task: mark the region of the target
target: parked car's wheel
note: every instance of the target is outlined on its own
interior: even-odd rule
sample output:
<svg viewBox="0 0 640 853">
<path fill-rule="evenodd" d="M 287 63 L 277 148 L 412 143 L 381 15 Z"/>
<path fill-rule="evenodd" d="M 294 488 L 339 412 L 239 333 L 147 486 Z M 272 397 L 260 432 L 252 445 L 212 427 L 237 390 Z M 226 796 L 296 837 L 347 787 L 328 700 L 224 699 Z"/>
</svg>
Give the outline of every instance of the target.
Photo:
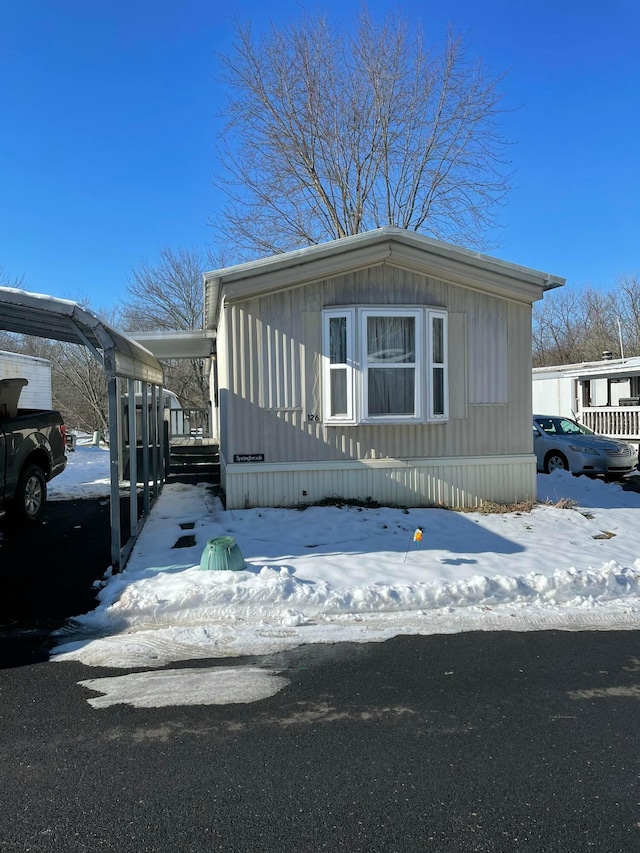
<svg viewBox="0 0 640 853">
<path fill-rule="evenodd" d="M 544 467 L 545 472 L 548 473 L 559 469 L 569 471 L 569 466 L 567 458 L 560 452 L 552 449 L 545 458 Z"/>
<path fill-rule="evenodd" d="M 34 464 L 26 467 L 21 473 L 18 483 L 15 497 L 10 507 L 12 513 L 17 520 L 24 523 L 34 523 L 39 520 L 44 510 L 46 498 L 46 479 L 44 473 L 40 467 Z"/>
</svg>

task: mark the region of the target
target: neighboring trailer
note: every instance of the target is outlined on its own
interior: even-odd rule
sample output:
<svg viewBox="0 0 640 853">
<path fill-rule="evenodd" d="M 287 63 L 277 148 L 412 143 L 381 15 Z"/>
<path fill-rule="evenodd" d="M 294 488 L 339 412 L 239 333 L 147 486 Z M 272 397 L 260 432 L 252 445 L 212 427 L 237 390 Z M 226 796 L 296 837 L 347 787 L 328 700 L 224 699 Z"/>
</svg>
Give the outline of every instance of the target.
<svg viewBox="0 0 640 853">
<path fill-rule="evenodd" d="M 19 404 L 24 408 L 48 410 L 52 408 L 51 362 L 45 359 L 4 351 L 0 351 L 0 379 L 26 378 L 29 384 L 23 389 Z"/>
<path fill-rule="evenodd" d="M 598 434 L 639 444 L 640 440 L 640 357 L 624 359 L 603 359 L 599 361 L 579 363 L 534 369 L 532 373 L 532 395 L 534 412 L 547 415 L 558 415 L 574 418 Z"/>
<path fill-rule="evenodd" d="M 384 229 L 205 274 L 206 328 L 216 331 L 221 472 L 228 508 L 301 504 L 331 498 L 372 499 L 384 504 L 474 506 L 491 500 L 508 504 L 536 497 L 536 468 L 532 442 L 531 369 L 531 306 L 547 289 L 562 285 L 562 279 L 452 246 L 397 228 Z"/>
</svg>

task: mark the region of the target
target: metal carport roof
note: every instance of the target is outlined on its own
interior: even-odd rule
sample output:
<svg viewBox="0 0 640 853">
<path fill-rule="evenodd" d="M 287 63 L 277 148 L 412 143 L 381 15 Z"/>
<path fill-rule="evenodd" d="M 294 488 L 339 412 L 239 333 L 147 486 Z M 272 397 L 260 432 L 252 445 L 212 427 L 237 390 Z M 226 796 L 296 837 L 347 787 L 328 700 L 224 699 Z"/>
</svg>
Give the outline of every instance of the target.
<svg viewBox="0 0 640 853">
<path fill-rule="evenodd" d="M 163 381 L 163 370 L 157 359 L 145 348 L 136 341 L 114 328 L 77 302 L 0 286 L 0 327 L 8 331 L 86 345 L 93 350 L 102 350 L 107 374 L 161 385 Z"/>
<path fill-rule="evenodd" d="M 134 398 L 133 382 L 137 380 L 143 382 L 143 395 L 147 399 L 147 385 L 151 386 L 151 413 L 160 447 L 160 462 L 162 458 L 162 430 L 157 420 L 161 413 L 163 370 L 155 356 L 136 341 L 119 331 L 86 308 L 73 301 L 7 287 L 0 287 L 0 329 L 21 334 L 42 337 L 87 346 L 104 367 L 109 388 L 112 557 L 114 568 L 121 568 L 142 525 L 137 516 L 137 502 L 135 498 L 137 477 L 135 453 L 130 454 L 130 480 L 134 485 L 131 506 L 131 536 L 122 548 L 119 505 L 119 471 L 122 406 L 117 391 L 117 379 L 128 379 L 128 393 L 130 400 Z M 146 469 L 149 448 L 146 424 L 146 406 L 143 406 L 143 419 L 142 439 L 145 464 L 144 483 L 144 506 L 147 513 L 149 508 L 149 473 Z M 135 408 L 130 406 L 129 417 L 130 436 L 137 440 Z M 158 473 L 154 469 L 154 485 Z"/>
</svg>

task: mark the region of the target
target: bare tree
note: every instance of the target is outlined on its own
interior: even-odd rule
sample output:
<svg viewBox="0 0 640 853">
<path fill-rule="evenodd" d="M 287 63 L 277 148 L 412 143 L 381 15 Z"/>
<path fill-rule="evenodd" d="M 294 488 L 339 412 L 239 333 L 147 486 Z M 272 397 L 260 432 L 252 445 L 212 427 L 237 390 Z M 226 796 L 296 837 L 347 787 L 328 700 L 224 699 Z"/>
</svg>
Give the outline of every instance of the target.
<svg viewBox="0 0 640 853">
<path fill-rule="evenodd" d="M 625 356 L 640 355 L 640 279 L 636 275 L 622 278 L 615 289 L 609 294 L 610 310 L 613 315 L 620 324 L 620 329 Z"/>
<path fill-rule="evenodd" d="M 103 368 L 89 349 L 82 345 L 60 341 L 37 338 L 25 338 L 22 352 L 49 359 L 52 363 L 52 391 L 54 407 L 60 411 L 70 428 L 91 432 L 98 431 L 108 434 L 108 392 L 106 375 Z M 111 324 L 115 324 L 116 314 L 113 309 L 99 308 L 93 306 L 88 294 L 76 294 L 69 297 Z"/>
<path fill-rule="evenodd" d="M 8 332 L 4 330 L 0 330 L 0 350 L 11 351 L 19 351 L 15 349 L 16 345 L 20 346 L 19 345 L 19 341 L 16 335 L 12 333 Z"/>
<path fill-rule="evenodd" d="M 76 344 L 23 335 L 15 335 L 0 332 L 0 349 L 49 360 L 52 367 L 52 388 L 53 406 L 61 412 L 66 424 L 71 428 L 92 432 L 96 430 L 103 431 L 108 430 L 108 403 L 106 377 L 103 368 L 86 347 Z"/>
<path fill-rule="evenodd" d="M 72 428 L 91 432 L 98 431 L 108 434 L 108 395 L 106 375 L 102 366 L 85 346 L 57 341 L 50 341 L 45 356 L 52 361 L 52 390 L 54 407 L 60 410 L 66 423 Z"/>
<path fill-rule="evenodd" d="M 120 308 L 120 323 L 129 332 L 165 330 L 192 330 L 203 329 L 203 273 L 206 266 L 202 254 L 197 251 L 181 248 L 174 250 L 165 246 L 156 265 L 144 262 L 134 271 L 128 285 L 128 301 Z M 179 398 L 184 406 L 202 407 L 208 403 L 208 366 L 203 359 L 163 361 L 166 376 L 165 383 Z"/>
<path fill-rule="evenodd" d="M 269 31 L 262 39 L 254 39 L 250 24 L 236 24 L 233 53 L 221 57 L 223 81 L 229 88 L 228 117 L 220 158 L 224 171 L 216 180 L 229 196 L 228 207 L 215 224 L 240 257 L 259 252 L 276 252 L 350 235 L 389 224 L 474 246 L 483 245 L 485 231 L 495 224 L 496 209 L 510 189 L 505 140 L 500 129 L 502 77 L 486 73 L 481 61 L 469 60 L 464 38 L 450 30 L 441 52 L 426 46 L 421 29 L 404 17 L 389 15 L 377 25 L 364 8 L 357 20 L 354 34 L 336 29 L 325 17 L 304 17 L 300 23 Z"/>
<path fill-rule="evenodd" d="M 6 273 L 3 267 L 0 267 L 0 286 L 9 287 L 20 288 L 22 285 L 24 280 L 24 276 L 11 276 L 10 274 Z"/>
<path fill-rule="evenodd" d="M 535 367 L 600 360 L 604 351 L 611 351 L 615 357 L 625 356 L 640 355 L 640 281 L 635 277 L 624 279 L 615 287 L 607 291 L 600 291 L 587 287 L 581 289 L 567 288 L 552 291 L 534 307 L 533 340 L 533 361 Z"/>
<path fill-rule="evenodd" d="M 186 330 L 201 329 L 203 320 L 203 280 L 204 262 L 201 253 L 183 248 L 174 250 L 166 246 L 161 249 L 159 260 L 155 265 L 145 261 L 133 272 L 127 287 L 128 299 L 121 309 L 121 316 L 127 328 L 139 331 L 160 330 Z"/>
</svg>

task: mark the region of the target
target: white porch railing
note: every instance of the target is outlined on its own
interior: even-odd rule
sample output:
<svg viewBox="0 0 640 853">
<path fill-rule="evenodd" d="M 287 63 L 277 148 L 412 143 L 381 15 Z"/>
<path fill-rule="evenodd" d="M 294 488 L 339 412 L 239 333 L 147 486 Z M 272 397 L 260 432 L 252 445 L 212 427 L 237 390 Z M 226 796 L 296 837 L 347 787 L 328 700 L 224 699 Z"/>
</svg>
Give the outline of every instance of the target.
<svg viewBox="0 0 640 853">
<path fill-rule="evenodd" d="M 640 442 L 640 405 L 631 407 L 583 407 L 580 411 L 580 421 L 596 433 L 614 438 L 626 439 Z"/>
<path fill-rule="evenodd" d="M 211 438 L 210 415 L 210 410 L 202 408 L 190 408 L 188 409 L 174 409 L 164 410 L 169 412 L 170 438 Z"/>
</svg>

